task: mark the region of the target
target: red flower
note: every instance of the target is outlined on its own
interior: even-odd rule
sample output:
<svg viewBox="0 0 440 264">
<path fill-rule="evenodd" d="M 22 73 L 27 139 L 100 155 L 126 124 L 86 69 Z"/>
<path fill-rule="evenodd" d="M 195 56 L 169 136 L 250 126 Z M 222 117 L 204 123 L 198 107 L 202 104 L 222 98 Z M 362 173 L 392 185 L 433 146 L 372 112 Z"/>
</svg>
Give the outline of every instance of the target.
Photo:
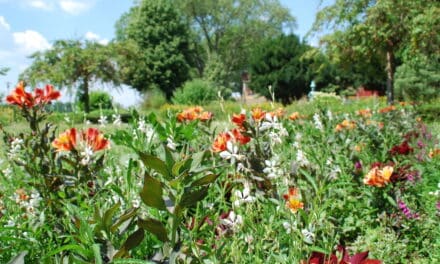
<svg viewBox="0 0 440 264">
<path fill-rule="evenodd" d="M 233 114 L 231 120 L 231 121 L 239 127 L 242 128 L 244 128 L 243 123 L 244 123 L 246 119 L 246 115 L 242 113 L 240 114 Z"/>
<path fill-rule="evenodd" d="M 212 150 L 215 152 L 221 152 L 226 150 L 227 148 L 227 142 L 232 139 L 230 133 L 226 132 L 223 133 L 219 134 L 212 144 Z"/>
<path fill-rule="evenodd" d="M 109 142 L 108 140 L 104 138 L 104 135 L 100 133 L 98 129 L 94 128 L 88 128 L 87 131 L 82 133 L 82 138 L 86 143 L 87 145 L 91 147 L 93 151 L 97 151 L 102 150 L 108 147 L 109 146 Z"/>
<path fill-rule="evenodd" d="M 407 155 L 413 151 L 413 148 L 410 147 L 408 143 L 409 142 L 405 140 L 399 145 L 393 146 L 391 150 L 389 151 L 391 155 L 396 155 L 398 154 L 403 155 Z"/>
<path fill-rule="evenodd" d="M 34 106 L 33 98 L 31 93 L 26 92 L 24 88 L 24 82 L 21 81 L 13 91 L 6 98 L 7 103 L 19 106 L 21 108 L 23 108 L 23 106 L 30 108 Z"/>
<path fill-rule="evenodd" d="M 51 85 L 46 85 L 44 90 L 39 88 L 36 88 L 34 92 L 35 94 L 35 100 L 37 104 L 44 104 L 49 103 L 53 100 L 56 100 L 60 98 L 61 97 L 61 93 L 58 91 L 54 90 L 53 86 Z"/>
<path fill-rule="evenodd" d="M 233 129 L 231 132 L 234 137 L 236 141 L 243 145 L 248 143 L 251 139 L 251 138 L 242 134 L 239 129 L 235 128 L 237 129 Z"/>
<path fill-rule="evenodd" d="M 382 261 L 373 259 L 368 259 L 369 251 L 358 253 L 352 256 L 350 256 L 344 246 L 338 246 L 338 251 L 342 253 L 342 258 L 339 262 L 336 254 L 331 254 L 329 257 L 324 254 L 319 252 L 312 252 L 310 257 L 306 262 L 305 260 L 301 261 L 301 264 L 382 264 Z"/>
</svg>

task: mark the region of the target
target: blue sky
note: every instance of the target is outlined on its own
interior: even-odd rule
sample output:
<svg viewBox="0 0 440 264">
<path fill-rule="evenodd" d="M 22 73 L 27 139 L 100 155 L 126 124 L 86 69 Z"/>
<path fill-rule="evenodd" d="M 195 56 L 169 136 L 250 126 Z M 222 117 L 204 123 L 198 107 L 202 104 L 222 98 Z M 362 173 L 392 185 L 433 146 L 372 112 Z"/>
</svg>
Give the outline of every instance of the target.
<svg viewBox="0 0 440 264">
<path fill-rule="evenodd" d="M 114 25 L 116 20 L 133 5 L 133 0 L 0 0 L 0 67 L 8 67 L 12 70 L 5 76 L 0 76 L 0 93 L 5 94 L 13 88 L 17 82 L 18 76 L 32 62 L 26 57 L 34 52 L 50 48 L 51 43 L 58 39 L 85 39 L 94 40 L 105 44 L 114 37 Z M 304 36 L 312 25 L 320 0 L 281 0 L 282 4 L 290 9 L 292 15 L 296 17 L 298 26 L 294 33 L 300 36 Z M 140 98 L 132 91 L 124 91 L 123 93 L 113 92 L 115 100 L 125 105 L 133 104 Z"/>
</svg>

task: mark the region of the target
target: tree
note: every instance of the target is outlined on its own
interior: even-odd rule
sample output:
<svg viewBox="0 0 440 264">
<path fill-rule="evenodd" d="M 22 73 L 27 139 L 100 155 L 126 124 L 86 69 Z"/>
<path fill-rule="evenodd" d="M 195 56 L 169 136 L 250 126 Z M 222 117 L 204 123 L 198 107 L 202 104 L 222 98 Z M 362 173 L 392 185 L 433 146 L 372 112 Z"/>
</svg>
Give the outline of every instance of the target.
<svg viewBox="0 0 440 264">
<path fill-rule="evenodd" d="M 253 46 L 262 39 L 276 36 L 281 34 L 284 29 L 288 29 L 293 30 L 295 23 L 295 19 L 290 15 L 289 10 L 281 5 L 279 1 L 269 0 L 256 1 L 252 0 L 179 0 L 180 7 L 194 33 L 193 40 L 196 51 L 195 57 L 196 65 L 200 74 L 205 74 L 205 67 L 209 65 L 209 72 L 214 72 L 218 71 L 227 72 L 226 76 L 231 76 L 236 80 L 243 70 L 247 68 L 249 64 L 250 54 Z M 213 65 L 219 66 L 220 70 L 212 69 Z"/>
<path fill-rule="evenodd" d="M 310 62 L 306 60 L 303 60 L 303 56 L 310 47 L 300 41 L 298 37 L 294 35 L 281 35 L 281 36 L 263 41 L 256 48 L 252 54 L 250 66 L 251 70 L 251 85 L 252 89 L 269 98 L 271 96 L 268 90 L 268 86 L 272 86 L 276 98 L 280 100 L 285 104 L 290 103 L 292 99 L 299 98 L 307 93 L 309 88 L 310 80 L 307 73 Z"/>
<path fill-rule="evenodd" d="M 142 92 L 155 87 L 163 91 L 168 99 L 171 98 L 173 91 L 184 83 L 189 77 L 189 71 L 190 67 L 188 63 L 190 51 L 189 46 L 189 29 L 170 0 L 143 0 L 137 5 L 131 8 L 129 12 L 123 15 L 118 21 L 116 25 L 116 41 L 121 49 L 124 51 L 119 58 L 120 67 L 123 68 L 123 82 Z"/>
<path fill-rule="evenodd" d="M 359 58 L 359 53 L 364 57 L 380 56 L 384 63 L 387 76 L 386 83 L 387 99 L 388 103 L 393 103 L 394 97 L 394 90 L 393 86 L 395 69 L 398 64 L 395 57 L 400 55 L 409 46 L 415 24 L 415 18 L 426 10 L 439 7 L 438 1 L 434 0 L 413 0 L 409 1 L 387 0 L 336 0 L 335 4 L 329 6 L 322 9 L 317 15 L 313 30 L 318 31 L 322 30 L 325 26 L 329 26 L 334 29 L 334 33 L 322 40 L 329 46 L 334 45 L 338 45 L 347 58 Z M 429 33 L 425 38 L 416 40 L 419 43 L 429 43 Z M 427 31 L 432 32 L 431 28 Z"/>
<path fill-rule="evenodd" d="M 46 51 L 34 53 L 31 57 L 34 60 L 31 66 L 22 73 L 20 78 L 25 80 L 35 85 L 38 82 L 49 82 L 56 86 L 71 89 L 77 87 L 84 101 L 84 108 L 85 112 L 89 112 L 89 91 L 92 83 L 98 81 L 115 85 L 120 85 L 118 69 L 114 59 L 112 46 L 105 46 L 95 42 L 74 40 L 59 40 L 54 43 L 52 48 Z"/>
<path fill-rule="evenodd" d="M 9 68 L 5 67 L 0 67 L 0 75 L 6 75 L 6 74 L 9 70 Z"/>
</svg>

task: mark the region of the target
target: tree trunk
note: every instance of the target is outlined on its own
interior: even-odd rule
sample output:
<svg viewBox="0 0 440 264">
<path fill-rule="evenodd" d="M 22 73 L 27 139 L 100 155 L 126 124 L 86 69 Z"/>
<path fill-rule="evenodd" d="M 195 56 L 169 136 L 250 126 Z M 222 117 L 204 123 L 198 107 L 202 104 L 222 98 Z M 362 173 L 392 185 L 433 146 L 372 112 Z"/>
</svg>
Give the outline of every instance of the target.
<svg viewBox="0 0 440 264">
<path fill-rule="evenodd" d="M 84 111 L 87 113 L 91 112 L 90 111 L 89 88 L 89 82 L 87 78 L 85 78 L 83 83 L 83 87 L 84 105 Z"/>
<path fill-rule="evenodd" d="M 394 53 L 392 48 L 389 48 L 386 54 L 387 60 L 386 68 L 387 74 L 387 82 L 386 87 L 387 103 L 391 106 L 394 102 L 394 78 L 395 68 Z"/>
</svg>

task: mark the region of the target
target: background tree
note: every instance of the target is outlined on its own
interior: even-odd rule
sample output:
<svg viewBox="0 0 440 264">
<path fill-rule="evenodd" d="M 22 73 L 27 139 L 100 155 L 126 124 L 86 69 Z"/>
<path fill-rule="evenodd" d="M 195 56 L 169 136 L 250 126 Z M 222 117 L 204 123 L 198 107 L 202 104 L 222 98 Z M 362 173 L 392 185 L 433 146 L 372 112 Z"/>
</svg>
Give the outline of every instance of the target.
<svg viewBox="0 0 440 264">
<path fill-rule="evenodd" d="M 298 99 L 307 93 L 309 89 L 310 79 L 308 75 L 308 67 L 310 63 L 308 60 L 304 60 L 303 56 L 310 47 L 300 41 L 298 37 L 294 35 L 281 35 L 279 37 L 262 41 L 255 49 L 251 56 L 250 68 L 251 70 L 251 89 L 269 98 L 271 96 L 267 87 L 271 85 L 277 99 L 281 101 L 285 104 L 289 103 L 294 99 Z"/>
<path fill-rule="evenodd" d="M 142 92 L 150 89 L 156 87 L 163 91 L 168 99 L 171 98 L 173 91 L 184 83 L 189 77 L 189 71 L 190 67 L 188 62 L 190 57 L 189 36 L 189 30 L 178 11 L 170 0 L 143 0 L 138 4 L 131 8 L 129 12 L 123 15 L 116 24 L 116 41 L 123 50 L 122 54 L 119 58 L 120 67 L 123 68 L 123 82 Z"/>
<path fill-rule="evenodd" d="M 415 19 L 419 14 L 437 6 L 439 2 L 435 0 L 413 0 L 409 1 L 387 0 L 337 0 L 334 4 L 323 8 L 317 15 L 313 30 L 318 31 L 323 29 L 327 26 L 332 28 L 335 32 L 323 39 L 327 46 L 339 45 L 347 58 L 359 59 L 358 53 L 365 57 L 371 58 L 375 56 L 380 56 L 385 66 L 387 76 L 386 81 L 387 101 L 392 104 L 394 97 L 394 90 L 393 86 L 395 69 L 399 63 L 395 58 L 399 59 L 400 54 L 408 47 L 411 39 L 411 33 L 415 26 Z M 419 43 L 425 43 L 429 42 L 429 38 L 424 38 L 415 40 Z"/>
<path fill-rule="evenodd" d="M 31 66 L 22 73 L 20 79 L 24 79 L 34 85 L 38 82 L 48 82 L 56 86 L 71 89 L 77 88 L 84 102 L 84 108 L 85 112 L 90 112 L 89 101 L 89 92 L 92 83 L 99 81 L 105 83 L 109 83 L 113 85 L 119 85 L 119 77 L 117 66 L 112 55 L 114 52 L 111 46 L 105 46 L 95 42 L 82 42 L 78 40 L 59 40 L 54 43 L 52 48 L 46 51 L 34 53 L 31 57 L 34 60 Z"/>
<path fill-rule="evenodd" d="M 6 74 L 9 70 L 9 68 L 5 67 L 0 67 L 0 75 L 6 75 Z"/>
<path fill-rule="evenodd" d="M 219 78 L 213 81 L 227 83 L 228 85 L 231 80 L 239 80 L 241 72 L 248 67 L 251 51 L 254 45 L 262 39 L 276 36 L 281 34 L 284 29 L 293 31 L 295 24 L 295 19 L 290 15 L 289 10 L 281 5 L 278 0 L 264 0 L 260 1 L 248 0 L 178 0 L 181 9 L 193 31 L 193 44 L 196 48 L 195 59 L 198 72 L 203 75 L 210 74 L 213 72 L 222 72 L 224 76 L 230 77 L 225 79 Z M 208 79 L 213 80 L 212 75 Z"/>
</svg>

